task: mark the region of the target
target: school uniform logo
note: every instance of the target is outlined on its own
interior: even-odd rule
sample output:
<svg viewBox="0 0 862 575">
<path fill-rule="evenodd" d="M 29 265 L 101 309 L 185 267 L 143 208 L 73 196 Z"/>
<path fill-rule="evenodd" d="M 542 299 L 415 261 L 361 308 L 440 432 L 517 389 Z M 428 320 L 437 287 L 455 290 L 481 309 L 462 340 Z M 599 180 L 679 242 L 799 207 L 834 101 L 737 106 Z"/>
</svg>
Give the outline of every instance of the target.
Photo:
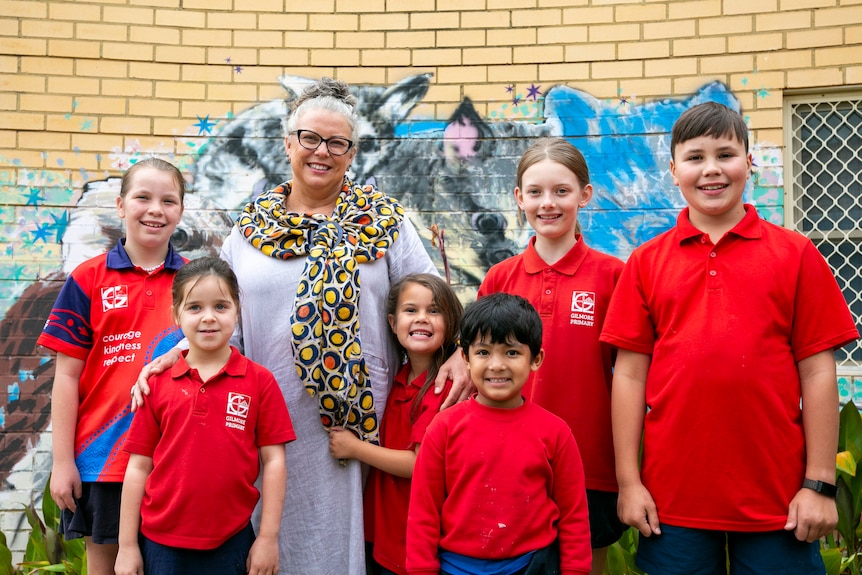
<svg viewBox="0 0 862 575">
<path fill-rule="evenodd" d="M 101 289 L 102 310 L 106 312 L 114 309 L 127 308 L 129 303 L 128 290 L 127 285 L 121 285 L 117 286 L 107 287 Z"/>
<path fill-rule="evenodd" d="M 226 415 L 226 426 L 233 429 L 244 430 L 249 412 L 251 400 L 249 395 L 233 392 L 229 392 L 227 400 Z"/>
<path fill-rule="evenodd" d="M 595 321 L 595 292 L 583 291 L 573 291 L 572 296 L 570 323 L 572 325 L 578 325 L 592 327 Z"/>
</svg>

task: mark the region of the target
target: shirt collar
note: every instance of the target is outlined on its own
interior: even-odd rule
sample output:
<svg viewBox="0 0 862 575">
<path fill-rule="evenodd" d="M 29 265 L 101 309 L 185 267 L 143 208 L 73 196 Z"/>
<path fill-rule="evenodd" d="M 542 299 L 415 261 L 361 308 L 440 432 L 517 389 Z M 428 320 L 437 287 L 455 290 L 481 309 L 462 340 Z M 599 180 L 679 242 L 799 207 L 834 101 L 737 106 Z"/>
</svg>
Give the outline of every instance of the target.
<svg viewBox="0 0 862 575">
<path fill-rule="evenodd" d="M 106 265 L 108 269 L 115 269 L 117 270 L 135 268 L 124 247 L 125 238 L 121 238 L 114 247 L 108 252 L 107 256 Z M 167 256 L 164 264 L 164 268 L 174 270 L 178 270 L 183 266 L 185 262 L 184 258 L 178 254 L 170 242 L 169 244 Z"/>
<path fill-rule="evenodd" d="M 425 371 L 420 374 L 412 381 L 408 381 L 411 366 L 409 362 L 406 362 L 401 368 L 396 375 L 395 380 L 399 383 L 405 386 L 411 385 L 418 381 L 420 383 L 416 386 L 421 387 L 424 383 L 427 376 L 427 371 Z"/>
<path fill-rule="evenodd" d="M 245 356 L 241 354 L 237 348 L 231 345 L 231 354 L 227 362 L 220 372 L 231 377 L 245 377 L 248 369 L 249 360 Z M 180 357 L 171 369 L 171 377 L 175 379 L 181 378 L 187 376 L 192 369 L 186 361 L 186 356 L 189 350 L 183 350 Z"/>
<path fill-rule="evenodd" d="M 762 223 L 754 205 L 750 204 L 744 204 L 745 213 L 743 219 L 734 226 L 728 233 L 744 238 L 751 239 L 757 239 L 762 237 Z M 691 223 L 689 217 L 689 208 L 685 207 L 677 217 L 676 235 L 678 242 L 681 243 L 688 239 L 695 238 L 699 238 L 705 234 Z"/>
<path fill-rule="evenodd" d="M 560 273 L 571 276 L 575 274 L 579 267 L 586 257 L 589 249 L 582 236 L 583 235 L 576 234 L 577 243 L 558 261 L 551 265 L 547 263 L 540 257 L 535 248 L 536 236 L 532 237 L 523 253 L 523 259 L 526 273 L 533 274 L 539 273 L 549 267 Z"/>
</svg>

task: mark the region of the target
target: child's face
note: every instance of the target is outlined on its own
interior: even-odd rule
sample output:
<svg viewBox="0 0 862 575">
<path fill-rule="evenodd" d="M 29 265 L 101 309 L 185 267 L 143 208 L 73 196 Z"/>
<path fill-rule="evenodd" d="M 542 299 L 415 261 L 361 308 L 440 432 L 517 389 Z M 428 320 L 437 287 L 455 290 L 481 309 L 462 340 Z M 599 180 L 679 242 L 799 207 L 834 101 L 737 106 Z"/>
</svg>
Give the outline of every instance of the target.
<svg viewBox="0 0 862 575">
<path fill-rule="evenodd" d="M 504 343 L 492 343 L 480 335 L 469 345 L 469 352 L 465 358 L 473 382 L 477 389 L 477 402 L 487 406 L 501 408 L 515 408 L 522 404 L 521 391 L 533 371 L 538 369 L 543 359 L 543 350 L 535 357 L 531 357 L 530 347 L 513 339 Z"/>
<path fill-rule="evenodd" d="M 125 196 L 116 198 L 119 217 L 126 220 L 126 243 L 145 248 L 160 248 L 166 246 L 180 221 L 183 211 L 181 192 L 171 173 L 151 167 L 144 167 L 136 172 Z"/>
<path fill-rule="evenodd" d="M 690 209 L 690 215 L 703 221 L 721 219 L 735 209 L 742 207 L 742 197 L 751 168 L 752 163 L 751 154 L 746 154 L 744 144 L 734 138 L 724 136 L 703 136 L 677 143 L 670 166 L 674 182 L 680 189 Z"/>
<path fill-rule="evenodd" d="M 524 171 L 521 180 L 521 186 L 515 189 L 515 197 L 519 208 L 525 212 L 527 220 L 538 236 L 552 240 L 573 238 L 577 222 L 578 210 L 588 203 L 592 194 L 592 185 L 582 186 L 574 173 L 561 163 L 549 159 L 545 159 L 532 165 Z"/>
<path fill-rule="evenodd" d="M 388 316 L 389 325 L 409 357 L 420 355 L 431 357 L 442 347 L 446 330 L 445 320 L 434 300 L 432 291 L 426 287 L 417 283 L 410 282 L 405 285 L 399 296 L 395 313 Z"/>
<path fill-rule="evenodd" d="M 203 351 L 219 351 L 228 345 L 238 319 L 238 307 L 231 297 L 227 288 L 220 279 L 212 275 L 206 275 L 189 282 L 179 309 L 174 309 L 176 322 L 189 342 L 190 350 Z"/>
</svg>

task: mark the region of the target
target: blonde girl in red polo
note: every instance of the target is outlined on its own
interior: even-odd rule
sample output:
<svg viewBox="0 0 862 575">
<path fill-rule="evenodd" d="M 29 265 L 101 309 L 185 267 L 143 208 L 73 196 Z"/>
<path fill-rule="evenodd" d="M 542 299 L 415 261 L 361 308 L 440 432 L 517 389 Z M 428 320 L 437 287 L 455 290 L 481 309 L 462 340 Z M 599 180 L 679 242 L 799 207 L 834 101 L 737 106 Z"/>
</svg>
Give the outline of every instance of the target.
<svg viewBox="0 0 862 575">
<path fill-rule="evenodd" d="M 577 213 L 589 203 L 593 192 L 585 159 L 579 150 L 562 138 L 541 138 L 523 154 L 518 166 L 515 199 L 535 233 L 524 252 L 491 267 L 479 290 L 479 297 L 498 291 L 524 296 L 537 309 L 542 320 L 545 361 L 522 392 L 526 397 L 566 421 L 571 428 L 582 456 L 587 490 L 593 553 L 592 574 L 603 573 L 608 546 L 618 540 L 626 528 L 616 515 L 617 484 L 615 475 L 610 396 L 613 359 L 611 346 L 598 342 L 603 322 L 615 284 L 623 269 L 623 261 L 589 248 L 580 232 Z"/>
<path fill-rule="evenodd" d="M 366 542 L 373 548 L 373 564 L 369 573 L 405 575 L 407 510 L 412 476 L 417 453 L 427 427 L 440 408 L 451 386 L 449 381 L 441 394 L 429 393 L 440 367 L 455 347 L 463 307 L 446 281 L 432 274 L 413 274 L 403 278 L 390 289 L 386 310 L 390 327 L 407 361 L 396 376 L 390 391 L 380 428 L 381 446 L 361 441 L 350 431 L 335 429 L 330 430 L 330 454 L 337 459 L 357 459 L 372 467 L 365 489 L 364 510 Z"/>
</svg>

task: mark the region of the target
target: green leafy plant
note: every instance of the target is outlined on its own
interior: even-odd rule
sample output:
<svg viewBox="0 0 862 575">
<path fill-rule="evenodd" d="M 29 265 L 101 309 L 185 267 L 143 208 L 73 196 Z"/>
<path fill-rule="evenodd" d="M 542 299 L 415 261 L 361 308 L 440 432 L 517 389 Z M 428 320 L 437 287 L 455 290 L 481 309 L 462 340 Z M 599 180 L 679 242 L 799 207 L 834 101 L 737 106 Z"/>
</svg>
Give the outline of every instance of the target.
<svg viewBox="0 0 862 575">
<path fill-rule="evenodd" d="M 12 562 L 12 553 L 8 546 L 5 535 L 0 531 L 0 575 L 36 575 L 46 573 L 63 573 L 73 575 L 87 575 L 84 539 L 65 540 L 59 533 L 60 511 L 50 495 L 50 479 L 43 492 L 42 505 L 42 518 L 38 514 L 33 500 L 24 510 L 30 528 L 30 532 L 23 561 L 16 566 Z"/>
<path fill-rule="evenodd" d="M 644 572 L 637 568 L 634 561 L 637 550 L 638 540 L 638 531 L 633 528 L 629 528 L 623 535 L 620 540 L 608 548 L 607 560 L 604 571 L 605 575 L 643 575 Z"/>
<path fill-rule="evenodd" d="M 826 537 L 821 544 L 821 552 L 827 567 L 827 575 L 862 575 L 862 531 L 860 531 L 860 517 L 862 517 L 862 473 L 857 473 L 859 462 L 862 462 L 862 416 L 853 402 L 849 402 L 841 409 L 838 452 L 836 459 L 838 493 L 836 499 L 839 518 L 836 533 Z"/>
</svg>

